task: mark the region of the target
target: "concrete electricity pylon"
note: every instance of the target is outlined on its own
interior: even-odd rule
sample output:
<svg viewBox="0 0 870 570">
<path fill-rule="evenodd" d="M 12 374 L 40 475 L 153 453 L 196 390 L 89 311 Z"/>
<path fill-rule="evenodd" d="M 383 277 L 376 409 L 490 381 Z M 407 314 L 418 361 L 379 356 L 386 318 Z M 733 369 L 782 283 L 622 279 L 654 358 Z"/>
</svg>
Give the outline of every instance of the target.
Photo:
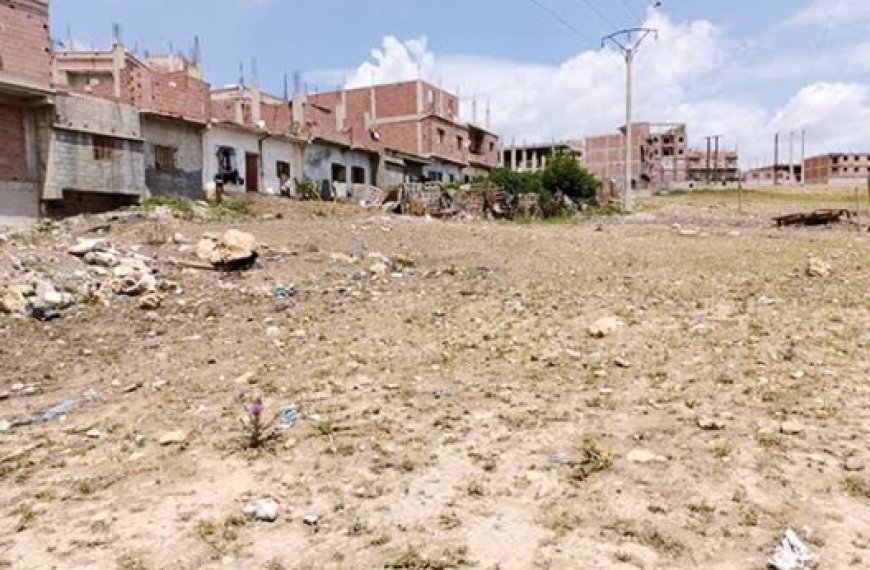
<svg viewBox="0 0 870 570">
<path fill-rule="evenodd" d="M 632 28 L 618 31 L 602 38 L 602 49 L 609 41 L 619 48 L 623 53 L 626 63 L 627 80 L 626 81 L 625 170 L 623 194 L 623 208 L 627 213 L 632 207 L 631 197 L 632 183 L 632 119 L 633 103 L 632 99 L 633 93 L 633 66 L 635 56 L 644 40 L 652 33 L 657 39 L 658 31 L 650 28 Z"/>
</svg>

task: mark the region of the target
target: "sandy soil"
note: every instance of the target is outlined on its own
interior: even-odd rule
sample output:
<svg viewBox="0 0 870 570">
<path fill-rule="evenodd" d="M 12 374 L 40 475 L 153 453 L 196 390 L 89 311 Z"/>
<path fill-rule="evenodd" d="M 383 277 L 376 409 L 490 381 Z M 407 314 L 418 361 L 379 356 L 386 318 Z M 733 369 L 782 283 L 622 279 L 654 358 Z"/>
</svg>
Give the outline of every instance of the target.
<svg viewBox="0 0 870 570">
<path fill-rule="evenodd" d="M 178 283 L 158 311 L 144 312 L 132 298 L 78 305 L 50 324 L 0 315 L 0 420 L 14 420 L 87 395 L 64 419 L 16 428 L 0 436 L 0 565 L 18 569 L 75 568 L 279 568 L 686 569 L 763 568 L 786 527 L 794 528 L 828 569 L 870 567 L 870 473 L 846 470 L 846 460 L 870 462 L 870 235 L 845 228 L 772 230 L 765 222 L 735 223 L 712 208 L 675 197 L 651 199 L 651 215 L 634 224 L 618 218 L 562 224 L 459 223 L 385 216 L 348 206 L 274 202 L 262 207 L 285 214 L 282 220 L 131 222 L 113 224 L 108 239 L 166 259 L 183 256 L 176 245 L 147 245 L 156 235 L 185 234 L 194 244 L 203 233 L 237 226 L 270 247 L 254 270 L 230 275 L 161 265 L 164 278 Z M 82 222 L 70 231 L 14 237 L 0 244 L 0 254 L 61 279 L 84 266 L 64 250 L 89 224 Z M 300 419 L 266 450 L 246 449 L 241 419 L 254 396 L 263 396 L 268 416 L 289 403 L 300 407 Z M 276 522 L 251 521 L 242 511 L 252 501 L 269 497 L 281 505 Z M 622 324 L 602 338 L 590 336 L 589 327 L 605 316 Z M 831 265 L 829 276 L 812 278 L 805 271 L 810 255 Z M 374 253 L 389 257 L 397 272 L 373 276 Z M 274 297 L 275 287 L 293 285 L 298 293 L 288 300 Z M 181 429 L 181 444 L 160 445 L 159 438 Z"/>
</svg>

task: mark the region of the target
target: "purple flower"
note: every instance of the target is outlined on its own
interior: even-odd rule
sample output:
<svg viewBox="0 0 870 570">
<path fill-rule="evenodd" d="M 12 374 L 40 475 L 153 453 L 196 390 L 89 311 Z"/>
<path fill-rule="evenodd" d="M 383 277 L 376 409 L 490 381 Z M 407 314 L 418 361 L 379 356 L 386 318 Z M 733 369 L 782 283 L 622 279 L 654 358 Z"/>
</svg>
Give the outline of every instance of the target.
<svg viewBox="0 0 870 570">
<path fill-rule="evenodd" d="M 250 412 L 251 416 L 256 417 L 261 416 L 264 410 L 264 406 L 261 400 L 259 398 L 254 401 L 250 407 Z"/>
</svg>

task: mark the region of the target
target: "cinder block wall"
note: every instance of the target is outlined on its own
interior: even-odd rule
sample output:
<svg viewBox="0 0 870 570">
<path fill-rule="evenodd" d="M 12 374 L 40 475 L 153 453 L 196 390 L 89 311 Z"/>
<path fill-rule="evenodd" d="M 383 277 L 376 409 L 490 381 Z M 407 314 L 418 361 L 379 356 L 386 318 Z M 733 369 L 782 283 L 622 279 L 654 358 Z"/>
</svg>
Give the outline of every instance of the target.
<svg viewBox="0 0 870 570">
<path fill-rule="evenodd" d="M 146 185 L 152 195 L 179 195 L 194 199 L 202 199 L 206 196 L 203 187 L 203 128 L 191 123 L 170 120 L 147 116 L 141 118 L 143 138 L 147 141 L 144 148 L 145 175 Z M 156 145 L 172 148 L 175 152 L 175 169 L 171 171 L 158 170 L 156 166 L 155 153 Z"/>
</svg>

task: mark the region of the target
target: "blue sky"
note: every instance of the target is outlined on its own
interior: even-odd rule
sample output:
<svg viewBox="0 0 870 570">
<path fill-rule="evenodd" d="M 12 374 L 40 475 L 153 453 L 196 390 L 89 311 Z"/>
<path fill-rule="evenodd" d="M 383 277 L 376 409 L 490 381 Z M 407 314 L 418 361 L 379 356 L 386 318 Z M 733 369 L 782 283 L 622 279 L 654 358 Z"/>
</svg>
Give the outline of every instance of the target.
<svg viewBox="0 0 870 570">
<path fill-rule="evenodd" d="M 870 149 L 866 134 L 843 132 L 870 113 L 870 17 L 870 0 L 666 0 L 654 11 L 647 0 L 536 0 L 570 24 L 571 30 L 531 0 L 224 0 L 52 0 L 52 35 L 62 40 L 69 32 L 78 43 L 99 48 L 109 45 L 113 21 L 121 24 L 126 45 L 155 52 L 189 48 L 195 35 L 201 38 L 207 77 L 216 86 L 237 81 L 239 62 L 256 58 L 262 83 L 272 91 L 281 92 L 283 74 L 302 69 L 308 82 L 331 88 L 339 82 L 361 83 L 411 78 L 420 72 L 429 80 L 462 93 L 469 114 L 471 97 L 492 108 L 493 126 L 506 139 L 528 140 L 577 137 L 615 129 L 621 122 L 624 74 L 615 53 L 600 50 L 600 37 L 617 26 L 652 25 L 663 30 L 659 40 L 646 47 L 638 62 L 638 119 L 690 122 L 690 135 L 723 134 L 744 153 L 744 161 L 764 160 L 773 131 L 807 129 L 810 151 Z"/>
</svg>

